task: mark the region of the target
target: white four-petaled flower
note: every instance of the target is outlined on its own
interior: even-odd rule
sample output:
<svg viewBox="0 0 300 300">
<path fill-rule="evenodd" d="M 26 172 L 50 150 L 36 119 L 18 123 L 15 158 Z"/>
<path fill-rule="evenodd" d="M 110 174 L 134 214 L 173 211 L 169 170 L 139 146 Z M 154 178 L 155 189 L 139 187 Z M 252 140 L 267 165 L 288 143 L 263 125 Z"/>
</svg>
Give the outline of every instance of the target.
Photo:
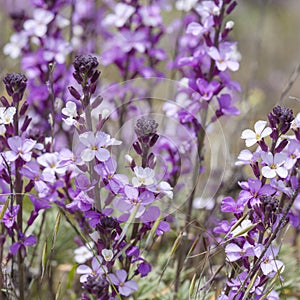
<svg viewBox="0 0 300 300">
<path fill-rule="evenodd" d="M 144 168 L 137 166 L 134 169 L 134 170 L 136 177 L 133 177 L 132 180 L 134 187 L 138 187 L 142 185 L 146 185 L 146 186 L 154 184 L 155 180 L 154 179 L 154 174 L 155 176 L 154 170 L 148 167 Z"/>
<path fill-rule="evenodd" d="M 274 155 L 270 152 L 266 153 L 267 152 L 263 152 L 261 155 L 262 159 L 267 165 L 262 168 L 262 175 L 267 178 L 272 178 L 276 177 L 276 175 L 280 176 L 282 178 L 286 178 L 288 174 L 288 172 L 284 164 L 285 163 L 287 158 L 285 153 L 277 153 L 273 156 Z"/>
<path fill-rule="evenodd" d="M 250 147 L 256 143 L 260 141 L 264 138 L 268 136 L 272 133 L 272 129 L 270 127 L 266 127 L 267 122 L 265 121 L 260 121 L 257 121 L 254 126 L 254 131 L 249 129 L 244 130 L 242 133 L 241 138 L 244 139 L 247 147 Z"/>
<path fill-rule="evenodd" d="M 75 125 L 77 122 L 73 119 L 76 118 L 78 116 L 77 112 L 77 108 L 75 103 L 71 101 L 68 101 L 66 104 L 66 108 L 65 106 L 62 110 L 62 114 L 63 114 L 68 117 L 67 119 L 63 119 L 67 125 L 72 126 L 70 125 Z"/>
</svg>

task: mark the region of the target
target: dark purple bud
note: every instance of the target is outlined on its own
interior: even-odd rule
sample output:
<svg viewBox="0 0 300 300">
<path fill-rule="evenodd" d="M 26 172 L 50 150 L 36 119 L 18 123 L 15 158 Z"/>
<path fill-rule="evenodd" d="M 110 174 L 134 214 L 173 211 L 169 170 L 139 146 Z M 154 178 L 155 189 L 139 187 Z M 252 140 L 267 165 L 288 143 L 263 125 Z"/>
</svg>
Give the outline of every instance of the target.
<svg viewBox="0 0 300 300">
<path fill-rule="evenodd" d="M 285 134 L 290 128 L 291 124 L 289 123 L 285 123 L 285 125 L 284 123 L 280 129 L 281 133 L 281 134 Z"/>
<path fill-rule="evenodd" d="M 133 143 L 133 147 L 137 154 L 140 155 L 143 153 L 140 143 L 137 141 Z"/>
<path fill-rule="evenodd" d="M 4 83 L 8 94 L 11 96 L 13 96 L 13 94 L 18 94 L 17 100 L 19 101 L 22 99 L 24 92 L 26 88 L 27 83 L 27 79 L 25 76 L 25 75 L 17 73 L 13 73 L 11 74 L 7 74 L 3 80 Z"/>
<path fill-rule="evenodd" d="M 95 82 L 93 83 L 91 83 L 90 88 L 90 94 L 94 94 L 97 86 L 97 83 Z"/>
<path fill-rule="evenodd" d="M 10 105 L 7 99 L 3 96 L 0 98 L 0 100 L 4 107 L 9 107 Z"/>
<path fill-rule="evenodd" d="M 288 140 L 284 139 L 286 140 L 281 141 L 279 145 L 275 148 L 275 153 L 283 152 L 281 151 L 287 146 L 288 142 Z"/>
<path fill-rule="evenodd" d="M 68 89 L 70 93 L 75 99 L 79 100 L 81 99 L 81 95 L 80 94 L 73 86 L 69 86 Z"/>
<path fill-rule="evenodd" d="M 295 131 L 295 135 L 298 141 L 300 141 L 300 129 L 298 129 Z"/>
<path fill-rule="evenodd" d="M 148 119 L 144 117 L 141 117 L 143 118 L 137 120 L 135 127 L 135 132 L 139 138 L 140 137 L 151 135 L 156 133 L 158 127 L 158 123 L 154 120 L 152 119 Z"/>
<path fill-rule="evenodd" d="M 34 211 L 33 211 L 30 216 L 27 222 L 27 223 L 29 226 L 32 225 L 32 224 L 37 217 L 38 216 L 38 212 Z"/>
<path fill-rule="evenodd" d="M 152 169 L 154 169 L 156 163 L 156 159 L 154 154 L 152 153 L 150 153 L 147 159 L 147 166 L 151 168 Z"/>
<path fill-rule="evenodd" d="M 26 100 L 21 107 L 20 111 L 19 115 L 20 113 L 20 116 L 26 115 L 25 114 L 29 106 L 28 102 Z"/>
<path fill-rule="evenodd" d="M 278 131 L 276 128 L 274 128 L 271 134 L 270 133 L 270 137 L 274 140 L 277 140 L 279 136 Z"/>
<path fill-rule="evenodd" d="M 149 146 L 152 147 L 154 146 L 157 141 L 159 137 L 159 135 L 158 134 L 154 134 L 151 138 L 149 142 Z"/>
<path fill-rule="evenodd" d="M 260 177 L 260 170 L 257 162 L 253 163 L 255 164 L 251 164 L 251 166 L 253 170 L 254 175 L 258 178 Z"/>
<path fill-rule="evenodd" d="M 269 113 L 268 116 L 269 122 L 271 127 L 274 128 L 275 128 L 277 124 L 277 120 L 276 119 L 272 113 Z"/>
<path fill-rule="evenodd" d="M 263 138 L 262 140 L 258 142 L 259 145 L 264 152 L 268 152 L 268 147 Z"/>
<path fill-rule="evenodd" d="M 96 70 L 92 76 L 91 79 L 91 83 L 95 83 L 98 79 L 101 73 L 99 70 Z"/>
<path fill-rule="evenodd" d="M 103 97 L 100 95 L 96 97 L 96 98 L 91 105 L 91 109 L 94 109 L 98 107 L 103 101 Z"/>
<path fill-rule="evenodd" d="M 227 14 L 230 14 L 236 6 L 237 4 L 237 2 L 235 1 L 231 3 L 228 7 L 226 11 Z"/>
<path fill-rule="evenodd" d="M 83 78 L 82 77 L 78 72 L 74 72 L 73 75 L 74 79 L 76 80 L 78 84 L 81 84 L 83 82 Z"/>
<path fill-rule="evenodd" d="M 22 132 L 25 132 L 29 125 L 32 119 L 33 118 L 31 118 L 27 116 L 26 116 L 22 126 L 21 129 Z"/>
<path fill-rule="evenodd" d="M 87 77 L 91 77 L 93 74 L 98 65 L 98 61 L 97 58 L 91 55 L 78 55 L 80 56 L 76 56 L 74 60 L 73 65 L 76 71 L 82 75 L 80 76 Z"/>
<path fill-rule="evenodd" d="M 32 189 L 34 186 L 34 181 L 32 180 L 31 179 L 27 185 L 26 184 L 24 191 L 25 189 L 25 193 L 29 193 Z"/>
</svg>

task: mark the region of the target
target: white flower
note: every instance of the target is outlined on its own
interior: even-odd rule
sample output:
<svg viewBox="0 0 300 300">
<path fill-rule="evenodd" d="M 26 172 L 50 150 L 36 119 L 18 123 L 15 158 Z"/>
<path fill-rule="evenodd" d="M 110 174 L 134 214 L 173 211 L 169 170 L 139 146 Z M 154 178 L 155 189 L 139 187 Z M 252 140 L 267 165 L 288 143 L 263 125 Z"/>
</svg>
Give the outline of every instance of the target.
<svg viewBox="0 0 300 300">
<path fill-rule="evenodd" d="M 112 250 L 108 249 L 103 249 L 101 252 L 102 255 L 105 261 L 111 261 L 114 255 Z"/>
<path fill-rule="evenodd" d="M 133 177 L 132 180 L 134 187 L 138 187 L 142 185 L 146 185 L 146 186 L 154 184 L 155 180 L 154 179 L 154 174 L 155 176 L 154 170 L 153 170 L 148 167 L 144 168 L 137 166 L 134 169 L 134 170 L 136 177 Z"/>
<path fill-rule="evenodd" d="M 300 114 L 299 112 L 293 121 L 292 121 L 291 125 L 291 129 L 296 130 L 300 128 Z"/>
<path fill-rule="evenodd" d="M 244 139 L 247 147 L 250 147 L 256 143 L 260 141 L 264 138 L 268 136 L 272 133 L 272 129 L 269 127 L 265 127 L 267 123 L 266 121 L 257 121 L 254 126 L 254 129 L 255 131 L 248 129 L 244 130 L 242 133 L 241 138 Z"/>
<path fill-rule="evenodd" d="M 76 118 L 78 116 L 77 112 L 77 108 L 75 103 L 71 101 L 69 101 L 66 103 L 66 107 L 62 109 L 62 114 L 63 114 L 68 117 L 67 119 L 63 119 L 67 125 L 72 126 L 70 125 L 74 125 L 78 122 L 77 121 L 73 119 Z"/>
<path fill-rule="evenodd" d="M 181 11 L 185 11 L 187 12 L 191 10 L 195 5 L 198 1 L 199 0 L 177 0 L 176 5 L 176 9 Z"/>
<path fill-rule="evenodd" d="M 109 14 L 104 20 L 104 25 L 114 25 L 117 27 L 123 27 L 127 21 L 132 15 L 135 11 L 135 8 L 129 5 L 122 3 L 118 3 L 115 7 L 115 13 L 113 14 Z"/>
<path fill-rule="evenodd" d="M 149 186 L 148 189 L 149 190 L 156 193 L 161 193 L 166 195 L 171 199 L 173 199 L 173 189 L 169 183 L 165 181 L 162 181 L 158 184 L 153 186 Z"/>
<path fill-rule="evenodd" d="M 23 47 L 24 47 L 28 44 L 28 40 L 27 33 L 23 31 L 15 33 L 10 37 L 10 42 L 4 46 L 3 50 L 4 54 L 8 55 L 13 59 L 15 59 L 20 56 Z"/>
<path fill-rule="evenodd" d="M 239 236 L 243 236 L 247 235 L 248 231 L 252 229 L 255 225 L 249 220 L 243 220 L 236 228 L 229 232 L 235 237 Z"/>
<path fill-rule="evenodd" d="M 32 33 L 38 37 L 42 37 L 46 34 L 48 25 L 54 18 L 54 14 L 50 11 L 39 8 L 38 8 L 34 10 L 33 15 L 33 19 L 30 19 L 24 22 L 24 29 L 30 33 Z"/>
<path fill-rule="evenodd" d="M 74 258 L 76 262 L 80 264 L 84 263 L 88 260 L 93 257 L 93 252 L 90 250 L 93 248 L 94 244 L 93 242 L 88 242 L 90 243 L 86 243 L 85 245 L 78 248 L 74 250 L 75 256 Z"/>
<path fill-rule="evenodd" d="M 282 153 L 277 153 L 273 156 L 272 152 L 267 153 L 263 152 L 261 155 L 262 159 L 267 165 L 262 168 L 262 175 L 267 178 L 272 178 L 276 177 L 276 175 L 280 176 L 282 178 L 286 178 L 288 174 L 288 173 L 287 169 L 283 166 L 286 161 L 286 155 Z"/>
<path fill-rule="evenodd" d="M 101 256 L 95 256 L 97 257 L 93 257 L 91 264 L 91 267 L 90 267 L 86 265 L 79 265 L 76 271 L 77 274 L 81 274 L 80 281 L 81 283 L 86 282 L 89 276 L 93 276 L 102 275 L 108 271 L 106 266 L 103 266 L 102 263 L 103 260 Z"/>
<path fill-rule="evenodd" d="M 0 124 L 7 125 L 12 123 L 13 122 L 13 118 L 16 112 L 16 108 L 14 107 L 10 107 L 6 108 L 4 107 L 0 107 Z"/>
</svg>

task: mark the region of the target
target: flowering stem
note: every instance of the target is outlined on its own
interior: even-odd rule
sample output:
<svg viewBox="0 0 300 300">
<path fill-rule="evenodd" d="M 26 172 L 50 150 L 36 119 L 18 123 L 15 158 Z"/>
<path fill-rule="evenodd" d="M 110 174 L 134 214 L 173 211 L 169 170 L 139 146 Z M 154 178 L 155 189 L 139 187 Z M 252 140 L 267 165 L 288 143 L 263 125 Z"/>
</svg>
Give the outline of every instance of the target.
<svg viewBox="0 0 300 300">
<path fill-rule="evenodd" d="M 299 193 L 300 189 L 300 184 L 298 184 L 298 186 L 291 199 L 290 198 L 290 202 L 277 225 L 270 237 L 262 252 L 253 266 L 247 276 L 243 282 L 243 283 L 237 292 L 233 299 L 233 300 L 237 297 L 244 287 L 244 286 L 254 273 L 258 270 L 259 266 L 260 263 L 271 244 L 277 236 L 277 235 L 281 229 L 285 221 L 286 223 L 286 217 Z"/>
</svg>

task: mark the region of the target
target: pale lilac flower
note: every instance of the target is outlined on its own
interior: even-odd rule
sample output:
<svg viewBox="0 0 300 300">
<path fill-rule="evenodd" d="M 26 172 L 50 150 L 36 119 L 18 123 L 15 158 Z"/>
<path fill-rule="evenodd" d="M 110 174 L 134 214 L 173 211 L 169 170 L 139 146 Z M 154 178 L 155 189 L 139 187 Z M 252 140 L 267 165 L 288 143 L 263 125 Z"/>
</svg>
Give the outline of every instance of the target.
<svg viewBox="0 0 300 300">
<path fill-rule="evenodd" d="M 154 27 L 158 26 L 162 23 L 162 19 L 161 14 L 160 7 L 156 5 L 151 5 L 153 6 L 142 6 L 139 10 L 139 12 L 142 18 L 143 23 L 145 26 Z"/>
<path fill-rule="evenodd" d="M 285 167 L 289 170 L 292 169 L 295 164 L 300 157 L 300 142 L 297 140 L 291 140 L 288 145 L 286 155 L 287 153 L 287 158 L 285 163 L 284 166 Z"/>
<path fill-rule="evenodd" d="M 49 23 L 53 20 L 55 16 L 53 12 L 39 8 L 36 8 L 33 12 L 33 19 L 30 19 L 24 22 L 24 29 L 30 33 L 34 34 L 38 37 L 42 37 L 46 34 L 48 26 Z"/>
<path fill-rule="evenodd" d="M 200 4 L 195 7 L 196 11 L 198 12 L 202 19 L 202 21 L 204 21 L 208 18 L 212 18 L 214 16 L 218 16 L 220 15 L 222 3 L 224 1 L 219 1 L 219 3 L 217 6 L 215 1 L 211 1 L 209 0 L 207 1 L 201 1 Z"/>
<path fill-rule="evenodd" d="M 170 199 L 173 199 L 173 189 L 169 183 L 165 181 L 162 181 L 157 184 L 158 185 L 148 186 L 147 188 L 148 190 L 153 192 L 155 193 L 159 193 L 167 195 Z"/>
<path fill-rule="evenodd" d="M 225 249 L 226 257 L 228 261 L 233 262 L 241 258 L 246 257 L 253 256 L 255 255 L 254 251 L 254 247 L 246 241 L 242 248 L 236 244 L 235 243 L 231 243 L 226 246 Z"/>
<path fill-rule="evenodd" d="M 263 152 L 261 155 L 263 162 L 267 165 L 262 168 L 262 175 L 267 178 L 273 178 L 277 176 L 277 175 L 281 177 L 282 178 L 286 178 L 288 175 L 288 171 L 286 167 L 284 165 L 286 161 L 287 158 L 285 154 L 281 153 L 277 153 L 273 156 L 274 155 L 270 152 L 266 153 L 267 152 Z"/>
<path fill-rule="evenodd" d="M 197 37 L 201 36 L 206 33 L 209 32 L 213 25 L 214 25 L 213 18 L 207 18 L 203 23 L 203 25 L 199 23 L 195 22 L 193 22 L 189 23 L 189 24 L 186 31 L 187 34 L 191 34 Z"/>
<path fill-rule="evenodd" d="M 264 275 L 268 275 L 269 276 L 273 274 L 271 273 L 283 272 L 284 268 L 284 264 L 280 260 L 276 260 L 279 250 L 275 247 L 271 245 L 267 250 L 261 261 L 260 266 L 262 271 Z M 259 257 L 264 249 L 264 245 L 257 245 L 254 250 L 256 256 Z"/>
<path fill-rule="evenodd" d="M 251 163 L 253 158 L 253 153 L 247 149 L 243 149 L 245 150 L 242 150 L 239 154 L 237 158 L 239 160 L 235 162 L 235 165 L 239 166 L 242 165 L 247 165 Z"/>
<path fill-rule="evenodd" d="M 119 3 L 115 5 L 115 9 L 114 14 L 110 14 L 103 20 L 104 25 L 113 25 L 117 27 L 123 27 L 127 21 L 133 14 L 135 12 L 135 8 L 132 6 L 128 5 L 124 3 Z"/>
<path fill-rule="evenodd" d="M 28 37 L 26 32 L 22 31 L 21 32 L 17 32 L 10 36 L 10 42 L 4 46 L 3 51 L 3 52 L 5 55 L 9 55 L 12 59 L 15 59 L 20 56 L 21 53 L 23 48 L 28 44 Z"/>
<path fill-rule="evenodd" d="M 23 159 L 24 161 L 28 162 L 31 160 L 32 152 L 31 152 L 34 147 L 36 143 L 37 142 L 31 139 L 24 139 L 18 136 L 16 136 L 8 138 L 8 144 L 11 150 L 12 151 L 9 151 L 5 152 L 5 157 L 8 161 L 12 162 L 16 160 L 19 157 Z"/>
<path fill-rule="evenodd" d="M 138 187 L 144 185 L 148 186 L 154 184 L 155 180 L 154 176 L 155 176 L 154 170 L 153 170 L 148 167 L 144 168 L 137 166 L 134 169 L 134 170 L 136 177 L 134 177 L 132 178 L 132 182 L 135 187 Z"/>
<path fill-rule="evenodd" d="M 108 160 L 110 158 L 110 154 L 108 150 L 103 147 L 107 147 L 111 145 L 118 145 L 122 143 L 109 136 L 109 135 L 102 132 L 97 132 L 96 135 L 92 132 L 91 131 L 81 134 L 79 137 L 80 142 L 86 146 L 87 148 L 82 151 L 81 156 L 82 160 L 86 162 L 88 162 L 92 160 L 96 157 L 99 161 L 103 162 Z"/>
<path fill-rule="evenodd" d="M 300 113 L 297 114 L 297 115 L 291 123 L 291 129 L 295 130 L 300 129 Z"/>
<path fill-rule="evenodd" d="M 66 205 L 67 208 L 72 210 L 73 208 L 78 209 L 84 212 L 90 210 L 92 207 L 94 203 L 94 200 L 88 196 L 85 192 L 81 191 L 74 199 L 74 201 Z"/>
<path fill-rule="evenodd" d="M 74 254 L 75 254 L 74 258 L 76 262 L 80 264 L 84 263 L 88 260 L 93 257 L 93 253 L 91 249 L 93 248 L 94 244 L 93 242 L 90 242 L 86 244 L 85 245 L 78 248 L 74 250 Z"/>
<path fill-rule="evenodd" d="M 63 119 L 66 124 L 70 126 L 73 125 L 74 125 L 78 122 L 77 121 L 73 119 L 75 118 L 79 115 L 77 113 L 77 108 L 75 103 L 71 101 L 68 101 L 66 104 L 66 108 L 65 106 L 62 110 L 62 114 L 68 117 L 67 119 Z"/>
<path fill-rule="evenodd" d="M 239 61 L 238 63 L 239 57 L 239 53 L 238 53 L 235 45 L 228 43 L 224 43 L 222 44 L 221 44 L 219 49 L 213 46 L 208 49 L 208 54 L 211 58 L 215 60 L 217 68 L 221 71 L 225 71 L 228 67 L 231 71 L 237 71 L 239 68 Z"/>
<path fill-rule="evenodd" d="M 187 12 L 189 11 L 197 4 L 198 0 L 177 0 L 176 3 L 176 9 L 181 11 L 185 11 Z"/>
<path fill-rule="evenodd" d="M 132 280 L 126 281 L 127 277 L 127 272 L 124 270 L 117 270 L 115 274 L 110 273 L 108 275 L 111 281 L 114 285 L 118 287 L 118 290 L 121 295 L 126 296 L 128 296 L 133 293 L 131 292 L 137 291 L 138 287 L 137 283 L 136 282 Z"/>
<path fill-rule="evenodd" d="M 136 208 L 137 206 L 137 209 L 135 217 L 138 218 L 143 214 L 145 210 L 145 206 L 153 202 L 154 201 L 154 197 L 153 193 L 149 191 L 146 191 L 142 192 L 139 196 L 139 192 L 137 188 L 127 185 L 124 189 L 124 197 L 114 199 L 114 205 L 119 211 L 128 213 L 132 213 Z"/>
<path fill-rule="evenodd" d="M 144 29 L 140 29 L 133 32 L 127 29 L 124 29 L 117 37 L 117 43 L 122 50 L 126 53 L 130 52 L 131 50 L 135 50 L 141 53 L 144 53 L 149 46 L 150 45 L 148 39 L 148 31 Z"/>
<path fill-rule="evenodd" d="M 45 42 L 46 46 L 43 52 L 43 59 L 48 62 L 56 61 L 59 64 L 64 64 L 67 56 L 72 50 L 71 46 L 69 43 L 62 39 L 56 39 L 49 37 Z"/>
<path fill-rule="evenodd" d="M 43 179 L 46 181 L 54 183 L 56 179 L 55 174 L 63 174 L 65 173 L 67 168 L 65 166 L 61 166 L 59 153 L 55 152 L 56 153 L 47 153 L 43 154 L 37 158 L 37 162 L 42 166 L 44 167 L 44 170 L 42 171 Z"/>
<path fill-rule="evenodd" d="M 244 130 L 242 133 L 241 138 L 244 139 L 247 147 L 250 147 L 256 143 L 260 141 L 264 138 L 268 136 L 272 133 L 272 129 L 270 127 L 266 127 L 267 123 L 266 121 L 257 121 L 254 126 L 254 131 L 249 129 Z"/>
<path fill-rule="evenodd" d="M 81 265 L 77 267 L 76 273 L 81 275 L 80 280 L 81 283 L 86 282 L 89 276 L 93 276 L 102 275 L 106 273 L 107 273 L 107 267 L 102 265 L 102 262 L 103 260 L 101 256 L 95 256 L 97 257 L 93 257 L 91 264 L 91 267 L 90 267 L 86 265 Z"/>
<path fill-rule="evenodd" d="M 105 261 L 111 261 L 114 255 L 112 250 L 110 249 L 103 249 L 101 252 L 102 255 Z"/>
</svg>

